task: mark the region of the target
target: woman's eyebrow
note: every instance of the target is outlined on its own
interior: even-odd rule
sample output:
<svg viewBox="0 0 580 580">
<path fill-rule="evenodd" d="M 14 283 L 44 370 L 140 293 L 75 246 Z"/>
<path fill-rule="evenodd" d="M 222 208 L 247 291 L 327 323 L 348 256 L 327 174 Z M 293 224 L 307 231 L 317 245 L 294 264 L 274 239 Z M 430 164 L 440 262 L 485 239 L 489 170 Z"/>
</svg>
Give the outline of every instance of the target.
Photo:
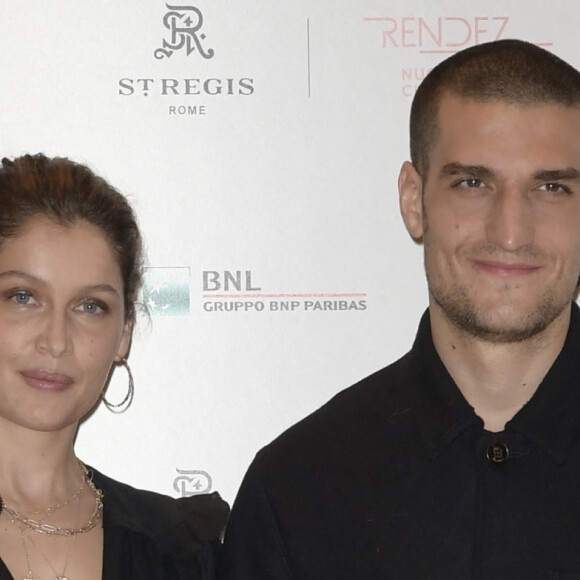
<svg viewBox="0 0 580 580">
<path fill-rule="evenodd" d="M 44 281 L 39 278 L 35 276 L 19 270 L 9 270 L 4 272 L 0 272 L 0 279 L 15 277 L 23 279 L 28 281 L 32 281 L 43 285 L 47 285 Z"/>
</svg>

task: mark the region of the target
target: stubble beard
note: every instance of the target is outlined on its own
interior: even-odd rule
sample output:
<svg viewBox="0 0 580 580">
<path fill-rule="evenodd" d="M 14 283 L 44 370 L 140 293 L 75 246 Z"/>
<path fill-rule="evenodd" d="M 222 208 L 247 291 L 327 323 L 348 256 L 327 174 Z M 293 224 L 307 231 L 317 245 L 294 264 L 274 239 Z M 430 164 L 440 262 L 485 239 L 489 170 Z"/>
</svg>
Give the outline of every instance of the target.
<svg viewBox="0 0 580 580">
<path fill-rule="evenodd" d="M 429 275 L 427 266 L 426 269 L 429 292 L 433 300 L 441 309 L 448 321 L 460 331 L 475 339 L 497 344 L 503 344 L 523 342 L 538 336 L 548 328 L 573 301 L 580 285 L 580 274 L 576 280 L 576 286 L 566 295 L 558 296 L 552 288 L 546 288 L 535 307 L 523 313 L 519 321 L 510 325 L 493 320 L 493 313 L 488 315 L 479 308 L 472 297 L 468 284 L 448 288 L 440 287 Z M 425 266 L 427 265 L 428 244 L 424 238 L 429 229 L 429 222 L 423 195 L 422 202 L 422 212 L 424 223 L 423 241 Z M 471 248 L 471 252 L 478 252 L 486 256 L 500 254 L 501 250 L 492 244 L 483 244 L 478 248 Z M 519 254 L 538 257 L 538 253 L 528 248 L 523 248 Z M 549 256 L 539 256 L 548 260 Z"/>
<path fill-rule="evenodd" d="M 430 282 L 428 276 L 429 290 L 434 301 L 441 309 L 448 321 L 460 331 L 473 338 L 496 344 L 504 343 L 515 343 L 529 340 L 541 334 L 568 306 L 572 300 L 573 296 L 557 298 L 552 290 L 547 290 L 540 298 L 534 308 L 524 312 L 518 320 L 508 321 L 506 316 L 503 320 L 499 312 L 487 313 L 477 305 L 471 296 L 467 285 L 446 289 L 441 288 Z"/>
</svg>

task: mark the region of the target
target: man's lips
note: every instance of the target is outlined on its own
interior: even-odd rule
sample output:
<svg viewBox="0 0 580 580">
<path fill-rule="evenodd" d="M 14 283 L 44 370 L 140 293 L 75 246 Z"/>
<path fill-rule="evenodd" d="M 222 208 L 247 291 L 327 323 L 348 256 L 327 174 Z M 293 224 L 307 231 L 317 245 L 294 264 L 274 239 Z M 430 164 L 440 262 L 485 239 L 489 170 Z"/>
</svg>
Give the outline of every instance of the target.
<svg viewBox="0 0 580 580">
<path fill-rule="evenodd" d="M 538 271 L 542 267 L 538 265 L 516 262 L 506 262 L 494 260 L 474 260 L 475 264 L 477 268 L 485 272 L 499 276 L 512 277 L 529 275 Z"/>
<path fill-rule="evenodd" d="M 19 373 L 30 386 L 43 390 L 52 391 L 60 391 L 69 387 L 74 381 L 70 376 L 49 371 L 39 370 L 26 370 Z"/>
</svg>

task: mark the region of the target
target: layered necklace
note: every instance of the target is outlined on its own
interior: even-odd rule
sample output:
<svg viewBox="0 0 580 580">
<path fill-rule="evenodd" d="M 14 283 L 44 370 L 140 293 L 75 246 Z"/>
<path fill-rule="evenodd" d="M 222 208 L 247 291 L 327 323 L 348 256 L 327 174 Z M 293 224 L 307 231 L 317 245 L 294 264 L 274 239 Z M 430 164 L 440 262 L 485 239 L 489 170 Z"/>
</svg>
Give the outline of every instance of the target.
<svg viewBox="0 0 580 580">
<path fill-rule="evenodd" d="M 81 483 L 77 490 L 69 497 L 58 504 L 34 511 L 24 512 L 19 511 L 7 504 L 0 497 L 0 513 L 6 513 L 12 523 L 19 528 L 27 565 L 28 575 L 22 580 L 37 580 L 32 571 L 27 542 L 38 551 L 55 575 L 53 580 L 70 580 L 66 575 L 66 569 L 78 534 L 83 534 L 93 529 L 102 519 L 103 504 L 102 500 L 103 494 L 94 484 L 87 468 L 80 460 L 79 465 L 81 473 Z M 87 486 L 94 498 L 94 508 L 87 522 L 78 527 L 79 512 L 74 527 L 68 527 L 49 524 L 44 521 L 51 518 L 55 512 L 79 498 L 78 510 L 80 510 L 80 496 Z M 71 537 L 71 542 L 62 571 L 58 573 L 50 561 L 27 533 L 31 531 L 45 535 Z"/>
<path fill-rule="evenodd" d="M 21 530 L 21 537 L 26 559 L 28 571 L 26 577 L 22 580 L 41 580 L 35 577 L 32 569 L 29 555 L 26 543 L 26 539 L 30 542 L 32 546 L 36 548 L 51 569 L 54 574 L 54 580 L 69 580 L 68 576 L 66 576 L 66 569 L 76 540 L 76 536 L 72 537 L 71 544 L 67 553 L 63 568 L 61 573 L 57 572 L 53 565 L 42 551 L 37 547 L 32 538 L 24 535 L 24 530 Z"/>
</svg>

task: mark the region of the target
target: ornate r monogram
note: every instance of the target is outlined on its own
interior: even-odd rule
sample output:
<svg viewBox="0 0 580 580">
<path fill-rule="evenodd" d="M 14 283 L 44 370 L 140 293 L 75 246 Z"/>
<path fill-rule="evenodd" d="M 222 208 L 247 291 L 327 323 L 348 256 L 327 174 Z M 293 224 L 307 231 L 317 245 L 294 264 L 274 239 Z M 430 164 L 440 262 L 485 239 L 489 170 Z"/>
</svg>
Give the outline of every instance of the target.
<svg viewBox="0 0 580 580">
<path fill-rule="evenodd" d="M 197 35 L 203 24 L 203 16 L 200 10 L 193 6 L 176 6 L 165 4 L 168 10 L 163 19 L 164 26 L 169 30 L 170 36 L 169 40 L 164 39 L 162 48 L 158 48 L 153 52 L 156 59 L 170 58 L 174 52 L 185 48 L 187 57 L 196 49 L 204 59 L 211 59 L 214 55 L 214 49 L 205 50 L 200 42 L 206 38 L 204 33 Z"/>
</svg>

